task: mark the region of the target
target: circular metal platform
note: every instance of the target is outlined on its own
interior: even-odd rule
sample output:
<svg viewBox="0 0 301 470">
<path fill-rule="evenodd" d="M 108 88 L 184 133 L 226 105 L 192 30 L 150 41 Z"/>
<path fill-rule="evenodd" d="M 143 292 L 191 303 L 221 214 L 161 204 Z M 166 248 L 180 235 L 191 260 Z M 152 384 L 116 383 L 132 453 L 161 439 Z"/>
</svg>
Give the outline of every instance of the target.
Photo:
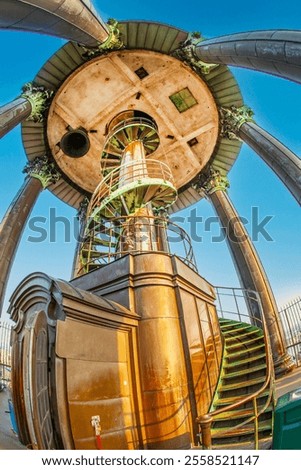
<svg viewBox="0 0 301 470">
<path fill-rule="evenodd" d="M 78 207 L 84 195 L 91 195 L 101 179 L 100 160 L 107 131 L 106 127 L 117 113 L 127 110 L 138 110 L 152 116 L 158 124 L 161 144 L 152 157 L 168 164 L 172 171 L 180 197 L 171 210 L 176 211 L 196 202 L 202 197 L 189 184 L 202 172 L 208 162 L 223 175 L 229 171 L 239 152 L 242 143 L 222 138 L 219 134 L 219 123 L 218 106 L 241 106 L 243 102 L 236 81 L 226 66 L 219 66 L 205 75 L 177 58 L 171 56 L 188 36 L 185 32 L 162 24 L 139 22 L 127 22 L 120 24 L 125 49 L 106 53 L 93 59 L 88 59 L 83 48 L 73 43 L 67 43 L 47 62 L 34 79 L 36 83 L 54 91 L 54 97 L 46 124 L 26 122 L 22 125 L 23 143 L 29 160 L 50 153 L 62 173 L 62 180 L 48 188 L 66 203 Z M 89 150 L 81 158 L 74 158 L 65 154 L 60 147 L 61 138 L 71 129 L 84 129 L 89 139 Z"/>
</svg>

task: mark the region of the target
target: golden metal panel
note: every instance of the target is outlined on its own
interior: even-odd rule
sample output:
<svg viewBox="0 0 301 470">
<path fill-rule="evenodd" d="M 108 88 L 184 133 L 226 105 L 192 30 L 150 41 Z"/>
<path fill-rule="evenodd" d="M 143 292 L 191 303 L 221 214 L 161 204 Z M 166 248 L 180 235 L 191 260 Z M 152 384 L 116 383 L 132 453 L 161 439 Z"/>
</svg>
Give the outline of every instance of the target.
<svg viewBox="0 0 301 470">
<path fill-rule="evenodd" d="M 79 360 L 110 362 L 118 362 L 126 350 L 126 338 L 124 332 L 109 328 L 101 327 L 95 328 L 95 326 L 78 322 L 73 320 L 68 319 L 63 322 L 58 322 L 57 328 L 56 353 L 59 357 L 72 358 Z"/>
</svg>

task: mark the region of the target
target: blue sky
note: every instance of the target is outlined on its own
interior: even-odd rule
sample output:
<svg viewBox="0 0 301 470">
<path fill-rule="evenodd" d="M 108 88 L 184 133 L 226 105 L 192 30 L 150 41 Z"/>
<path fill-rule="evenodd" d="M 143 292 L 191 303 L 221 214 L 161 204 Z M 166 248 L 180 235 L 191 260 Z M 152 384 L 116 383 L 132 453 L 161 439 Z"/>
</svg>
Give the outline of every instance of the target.
<svg viewBox="0 0 301 470">
<path fill-rule="evenodd" d="M 266 227 L 273 241 L 268 241 L 261 237 L 254 243 L 264 265 L 279 305 L 301 294 L 301 281 L 300 270 L 301 260 L 300 237 L 301 222 L 299 206 L 277 178 L 252 150 L 244 144 L 241 153 L 229 176 L 231 186 L 229 194 L 240 215 L 249 219 L 253 207 L 258 207 L 260 218 L 274 216 Z M 188 31 L 201 31 L 204 36 L 210 38 L 229 33 L 265 29 L 300 29 L 301 3 L 296 0 L 265 2 L 255 0 L 245 4 L 240 1 L 228 1 L 202 2 L 193 0 L 188 3 L 168 0 L 163 1 L 155 0 L 145 3 L 102 0 L 94 0 L 94 5 L 104 18 L 113 17 L 117 19 L 142 19 L 164 22 Z M 301 152 L 300 127 L 301 121 L 301 87 L 294 83 L 264 74 L 233 68 L 233 72 L 239 83 L 245 102 L 254 110 L 257 123 L 274 135 L 299 156 Z M 22 85 L 31 80 L 47 59 L 64 44 L 64 40 L 29 33 L 0 31 L 2 37 L 0 87 L 0 105 L 4 104 L 18 96 Z M 6 306 L 10 294 L 24 276 L 33 271 L 43 271 L 53 276 L 66 279 L 70 277 L 75 241 L 65 242 L 62 226 L 58 224 L 57 236 L 55 244 L 48 239 L 42 243 L 29 243 L 28 238 L 32 233 L 27 229 L 20 244 L 10 278 L 6 299 Z M 1 218 L 25 177 L 22 173 L 26 160 L 21 141 L 20 126 L 0 141 L 0 185 L 1 190 L 0 207 Z M 215 285 L 238 286 L 238 281 L 226 243 L 212 243 L 210 234 L 204 233 L 202 223 L 198 233 L 203 236 L 203 242 L 194 244 L 200 274 Z M 46 191 L 39 198 L 32 215 L 48 218 L 50 208 L 55 208 L 57 216 L 64 216 L 72 220 L 76 212 Z M 197 204 L 197 215 L 206 218 L 215 214 L 207 200 Z M 188 210 L 179 215 L 188 216 Z M 214 229 L 214 235 L 218 230 L 217 224 Z"/>
</svg>

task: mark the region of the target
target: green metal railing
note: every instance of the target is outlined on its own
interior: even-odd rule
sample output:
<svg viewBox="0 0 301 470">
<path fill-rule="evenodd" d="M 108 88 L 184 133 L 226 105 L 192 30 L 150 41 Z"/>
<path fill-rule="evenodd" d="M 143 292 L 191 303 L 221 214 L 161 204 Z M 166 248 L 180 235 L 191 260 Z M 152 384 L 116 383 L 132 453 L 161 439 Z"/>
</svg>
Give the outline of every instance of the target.
<svg viewBox="0 0 301 470">
<path fill-rule="evenodd" d="M 230 429 L 234 430 L 241 428 L 253 422 L 254 449 L 258 449 L 259 445 L 259 417 L 267 410 L 269 406 L 275 406 L 274 395 L 274 371 L 272 357 L 272 353 L 267 328 L 261 305 L 260 299 L 257 292 L 243 289 L 233 288 L 216 287 L 217 301 L 217 310 L 219 317 L 257 325 L 261 320 L 261 327 L 263 332 L 266 356 L 266 373 L 264 383 L 255 391 L 227 406 L 222 407 L 197 418 L 200 428 L 201 444 L 204 449 L 212 449 L 212 438 L 211 429 L 214 422 L 221 414 L 235 410 L 247 404 L 251 404 L 254 414 Z M 257 313 L 253 318 L 249 311 L 249 304 L 257 301 L 261 314 L 260 320 Z M 268 391 L 264 404 L 259 405 L 258 400 L 265 391 Z M 226 432 L 224 431 L 214 433 L 214 438 L 223 436 Z"/>
<path fill-rule="evenodd" d="M 87 229 L 84 240 L 81 247 L 81 270 L 79 275 L 113 261 L 128 254 L 135 254 L 149 252 L 175 254 L 194 270 L 197 271 L 195 259 L 190 237 L 181 227 L 164 218 L 146 215 L 148 216 L 132 216 L 116 217 L 109 220 L 103 220 L 97 223 L 92 221 L 87 224 Z M 144 248 L 144 241 L 147 241 L 147 248 Z M 136 235 L 132 233 L 135 227 Z M 133 246 L 129 245 L 132 241 Z"/>
</svg>

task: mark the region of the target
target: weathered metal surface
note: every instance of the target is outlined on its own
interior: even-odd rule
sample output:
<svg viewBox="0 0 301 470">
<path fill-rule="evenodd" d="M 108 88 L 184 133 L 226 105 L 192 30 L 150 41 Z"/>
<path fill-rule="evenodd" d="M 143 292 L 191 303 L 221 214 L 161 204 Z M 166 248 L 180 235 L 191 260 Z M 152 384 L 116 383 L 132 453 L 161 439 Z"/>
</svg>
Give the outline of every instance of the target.
<svg viewBox="0 0 301 470">
<path fill-rule="evenodd" d="M 105 448 L 118 448 L 123 449 L 140 447 L 141 440 L 138 428 L 139 414 L 136 406 L 139 390 L 135 376 L 138 376 L 136 337 L 138 316 L 115 303 L 76 288 L 65 282 L 54 280 L 43 274 L 37 273 L 29 276 L 19 285 L 12 297 L 10 310 L 11 316 L 15 323 L 13 346 L 14 363 L 13 386 L 13 396 L 21 439 L 24 444 L 33 448 L 59 448 L 96 449 L 95 435 L 91 422 L 91 415 L 101 415 L 102 439 Z M 53 420 L 47 420 L 50 412 Z M 49 383 L 44 382 L 48 375 Z M 45 366 L 50 374 L 45 373 Z"/>
<path fill-rule="evenodd" d="M 125 22 L 119 24 L 122 39 L 126 48 L 136 50 L 141 48 L 165 54 L 173 54 L 187 38 L 186 32 L 162 24 L 146 22 Z M 68 43 L 50 58 L 34 79 L 37 84 L 45 86 L 50 89 L 56 91 L 66 78 L 79 66 L 85 63 L 87 59 L 83 53 L 83 49 L 74 43 Z M 201 76 L 201 80 L 207 84 L 218 106 L 241 106 L 243 102 L 239 89 L 231 72 L 224 66 L 219 66 L 208 74 Z M 213 166 L 226 174 L 232 166 L 240 150 L 241 142 L 229 142 L 225 139 L 219 139 L 209 160 Z M 29 160 L 46 152 L 46 145 L 44 139 L 44 130 L 42 125 L 27 123 L 23 123 L 22 128 L 24 146 Z M 66 179 L 59 184 L 49 189 L 66 202 L 77 207 L 84 194 L 81 188 L 73 185 Z M 202 197 L 199 193 L 191 189 L 189 184 L 185 185 L 181 186 L 179 193 L 179 199 L 172 209 L 173 212 L 199 201 Z M 192 153 L 193 146 L 187 150 Z M 133 94 L 135 89 L 133 84 Z"/>
<path fill-rule="evenodd" d="M 30 116 L 32 109 L 30 102 L 25 98 L 17 98 L 17 99 L 1 107 L 0 108 L 0 138 L 2 137 L 10 131 L 17 125 Z"/>
<path fill-rule="evenodd" d="M 246 123 L 241 126 L 238 133 L 239 137 L 251 147 L 276 174 L 285 185 L 301 206 L 301 159 L 274 137 L 256 124 L 257 123 Z"/>
<path fill-rule="evenodd" d="M 133 51 L 118 51 L 94 59 L 68 77 L 53 99 L 48 116 L 47 133 L 51 152 L 62 172 L 79 187 L 89 192 L 93 192 L 100 180 L 99 171 L 99 158 L 104 147 L 108 126 L 112 119 L 124 110 L 136 110 L 150 115 L 160 129 L 160 146 L 151 157 L 168 164 L 175 180 L 175 186 L 179 188 L 191 180 L 200 172 L 211 156 L 215 146 L 218 134 L 218 113 L 212 96 L 204 82 L 184 64 L 175 59 L 156 52 L 135 50 Z M 81 158 L 72 158 L 65 154 L 59 144 L 69 125 L 73 130 L 82 127 L 88 133 L 90 141 L 90 150 Z M 170 99 L 170 95 L 188 87 L 198 103 L 181 114 Z M 143 67 L 149 75 L 142 79 L 134 72 Z M 197 144 L 191 147 L 189 143 L 193 137 Z"/>
<path fill-rule="evenodd" d="M 277 375 L 286 372 L 292 368 L 293 364 L 290 357 L 286 352 L 282 327 L 279 318 L 276 302 L 273 293 L 261 262 L 249 236 L 225 190 L 218 190 L 209 193 L 209 197 L 220 220 L 222 229 L 225 233 L 227 241 L 234 263 L 240 281 L 243 288 L 258 292 L 267 324 L 271 342 L 274 362 L 275 371 Z"/>
<path fill-rule="evenodd" d="M 28 428 L 30 441 L 30 445 L 32 449 L 52 449 L 56 447 L 52 422 L 52 413 L 50 405 L 50 397 L 49 390 L 51 386 L 49 379 L 48 351 L 49 347 L 48 328 L 46 314 L 42 311 L 35 311 L 28 315 L 26 319 L 26 331 L 24 332 L 22 353 L 24 360 L 22 365 L 23 369 L 23 385 L 22 390 L 19 390 L 23 397 L 26 411 L 26 420 Z"/>
<path fill-rule="evenodd" d="M 31 31 L 60 37 L 87 45 L 93 46 L 100 42 L 104 42 L 107 38 L 109 33 L 106 25 L 95 11 L 91 2 L 84 0 L 66 0 L 62 2 L 61 0 L 31 0 L 25 2 L 21 0 L 0 0 L 1 13 L 0 28 Z"/>
<path fill-rule="evenodd" d="M 224 36 L 201 42 L 195 49 L 196 56 L 200 59 L 205 62 L 230 65 L 252 69 L 268 73 L 292 80 L 300 83 L 301 79 L 300 67 L 301 65 L 301 31 L 285 30 L 268 30 L 264 31 L 254 31 Z"/>
<path fill-rule="evenodd" d="M 8 209 L 0 225 L 0 315 L 1 315 L 6 287 L 13 262 L 25 225 L 37 198 L 42 189 L 41 183 L 36 178 L 26 178 L 26 179 L 23 185 Z"/>
<path fill-rule="evenodd" d="M 107 298 L 117 300 L 131 309 L 135 309 L 141 317 L 138 326 L 138 333 L 140 376 L 142 391 L 143 414 L 145 422 L 145 438 L 144 445 L 148 448 L 186 448 L 196 437 L 195 419 L 200 410 L 208 409 L 217 381 L 221 356 L 221 341 L 215 308 L 212 304 L 214 297 L 214 289 L 204 279 L 183 263 L 180 259 L 163 254 L 151 254 L 129 255 L 86 275 L 73 280 L 72 285 L 87 289 Z"/>
<path fill-rule="evenodd" d="M 139 448 L 139 441 L 136 416 L 134 403 L 135 399 L 135 393 L 133 389 L 134 372 L 131 358 L 132 354 L 131 341 L 132 330 L 125 324 L 117 327 L 108 321 L 102 325 L 95 326 L 89 322 L 81 323 L 75 320 L 68 319 L 64 322 L 60 322 L 57 327 L 56 354 L 66 361 L 66 380 L 67 386 L 66 393 L 73 439 L 75 449 L 95 449 L 95 437 L 91 422 L 91 416 L 99 415 L 102 429 L 101 436 L 104 449 L 132 449 Z"/>
</svg>

